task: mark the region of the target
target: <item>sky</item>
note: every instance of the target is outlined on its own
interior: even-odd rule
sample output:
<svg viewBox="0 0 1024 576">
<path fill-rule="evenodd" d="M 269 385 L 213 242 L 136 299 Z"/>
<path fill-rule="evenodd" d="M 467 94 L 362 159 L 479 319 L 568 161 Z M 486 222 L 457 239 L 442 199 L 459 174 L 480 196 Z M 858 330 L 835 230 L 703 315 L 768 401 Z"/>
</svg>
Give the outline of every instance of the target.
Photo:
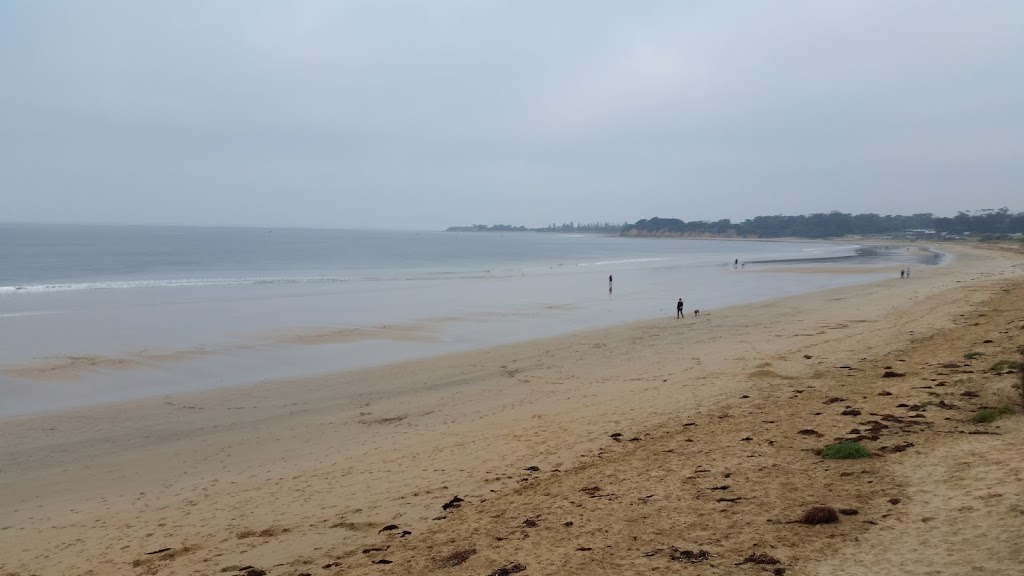
<svg viewBox="0 0 1024 576">
<path fill-rule="evenodd" d="M 1005 207 L 1024 212 L 1024 2 L 922 0 L 622 1 L 452 0 L 418 1 L 38 1 L 0 0 L 0 221 L 411 229 L 495 223 L 535 226 L 566 222 L 631 222 L 647 217 L 738 221 L 758 215 L 827 212 L 954 215 L 957 211 Z"/>
</svg>

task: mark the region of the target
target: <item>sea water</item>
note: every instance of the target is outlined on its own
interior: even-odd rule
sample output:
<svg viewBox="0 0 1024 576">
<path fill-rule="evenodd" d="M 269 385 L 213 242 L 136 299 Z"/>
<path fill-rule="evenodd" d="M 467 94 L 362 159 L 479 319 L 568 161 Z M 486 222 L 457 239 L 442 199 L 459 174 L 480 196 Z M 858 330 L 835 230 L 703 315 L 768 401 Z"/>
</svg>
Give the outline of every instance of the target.
<svg viewBox="0 0 1024 576">
<path fill-rule="evenodd" d="M 474 233 L 232 228 L 0 225 L 0 416 L 327 373 L 672 315 L 678 298 L 703 310 L 879 279 L 878 271 L 850 274 L 785 274 L 784 263 L 852 263 L 885 260 L 903 263 L 903 251 L 867 250 L 853 243 L 657 239 L 545 233 Z"/>
</svg>

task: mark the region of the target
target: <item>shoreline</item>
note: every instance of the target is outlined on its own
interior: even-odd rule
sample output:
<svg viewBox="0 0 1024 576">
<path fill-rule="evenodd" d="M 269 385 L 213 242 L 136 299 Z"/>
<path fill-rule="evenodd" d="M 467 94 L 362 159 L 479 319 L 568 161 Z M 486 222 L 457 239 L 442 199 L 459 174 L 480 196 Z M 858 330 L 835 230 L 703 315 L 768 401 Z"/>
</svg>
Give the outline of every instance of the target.
<svg viewBox="0 0 1024 576">
<path fill-rule="evenodd" d="M 540 337 L 559 336 L 656 319 L 657 310 L 672 316 L 671 301 L 652 302 L 643 285 L 631 285 L 624 278 L 615 298 L 582 294 L 583 300 L 572 303 L 570 294 L 559 294 L 558 305 L 469 312 L 432 318 L 403 318 L 391 311 L 382 323 L 296 326 L 240 332 L 223 341 L 201 340 L 193 327 L 193 340 L 179 340 L 173 347 L 149 346 L 137 349 L 99 345 L 72 350 L 67 343 L 49 347 L 64 352 L 34 356 L 31 361 L 9 362 L 0 367 L 0 377 L 6 376 L 7 405 L 0 408 L 0 418 L 46 413 L 131 400 L 190 393 L 206 389 L 242 387 L 269 380 L 276 381 L 308 377 L 326 377 L 348 371 L 526 341 Z M 852 285 L 875 281 L 890 267 L 901 263 L 868 258 L 863 261 L 837 260 L 831 267 L 810 258 L 802 269 L 793 268 L 796 263 L 770 264 L 753 263 L 745 270 L 762 275 L 756 282 L 730 281 L 729 286 L 710 293 L 700 284 L 702 276 L 695 276 L 685 299 L 690 308 L 717 309 L 798 293 L 807 293 L 837 285 Z M 52 329 L 65 319 L 53 316 L 24 326 Z M 808 281 L 789 281 L 785 275 L 798 272 L 808 276 Z M 315 306 L 337 306 L 330 299 L 320 299 Z M 634 319 L 642 310 L 645 320 Z M 157 323 L 160 319 L 153 316 L 148 322 Z M 125 325 L 136 331 L 142 326 Z M 639 272 L 633 282 L 642 282 Z M 104 302 L 112 296 L 101 295 Z"/>
<path fill-rule="evenodd" d="M 6 440 L 0 455 L 0 493 L 4 498 L 0 571 L 69 575 L 93 568 L 107 574 L 214 572 L 231 564 L 275 567 L 269 574 L 289 576 L 336 561 L 345 573 L 433 573 L 407 555 L 435 556 L 458 531 L 486 522 L 475 509 L 520 524 L 528 515 L 555 530 L 565 509 L 547 509 L 537 497 L 580 491 L 559 479 L 595 473 L 624 486 L 629 480 L 603 463 L 630 457 L 619 452 L 670 436 L 665 427 L 695 420 L 701 435 L 709 414 L 726 413 L 743 393 L 772 407 L 770 382 L 805 389 L 829 366 L 878 358 L 954 326 L 1000 284 L 1022 276 L 1019 256 L 970 252 L 946 267 L 916 271 L 913 281 L 888 280 L 722 309 L 681 321 L 667 318 L 323 377 L 0 421 L 0 432 Z M 529 565 L 567 565 L 553 556 L 544 561 L 542 540 L 511 540 L 515 550 L 483 550 L 460 574 L 482 573 L 534 553 Z M 455 494 L 473 503 L 444 521 L 432 520 Z M 714 454 L 718 444 L 738 440 L 729 434 L 698 437 L 700 446 Z M 392 522 L 414 532 L 407 540 L 376 532 Z M 144 553 L 164 547 L 179 551 L 171 559 L 153 559 Z M 610 552 L 592 557 L 622 568 L 621 557 Z M 364 556 L 358 551 L 379 544 L 391 547 L 387 553 Z M 369 562 L 385 558 L 397 561 L 390 569 Z M 668 529 L 670 520 L 654 518 L 648 523 Z M 608 440 L 613 431 L 637 442 Z M 240 538 L 247 529 L 267 535 Z M 826 362 L 801 360 L 798 352 Z M 522 472 L 535 465 L 542 473 Z"/>
</svg>

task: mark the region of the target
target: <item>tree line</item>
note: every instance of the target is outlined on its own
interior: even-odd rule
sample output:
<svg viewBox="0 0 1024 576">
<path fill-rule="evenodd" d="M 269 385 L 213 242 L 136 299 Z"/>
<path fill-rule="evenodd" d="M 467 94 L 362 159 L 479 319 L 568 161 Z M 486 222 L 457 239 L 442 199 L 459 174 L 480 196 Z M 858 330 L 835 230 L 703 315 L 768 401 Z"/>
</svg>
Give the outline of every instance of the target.
<svg viewBox="0 0 1024 576">
<path fill-rule="evenodd" d="M 622 227 L 621 234 L 629 236 L 671 236 L 704 235 L 769 238 L 787 237 L 824 238 L 851 235 L 903 235 L 910 231 L 927 231 L 942 235 L 982 235 L 992 237 L 1024 233 L 1024 212 L 1011 213 L 1008 208 L 958 212 L 955 217 L 937 217 L 930 213 L 904 215 L 852 214 L 837 212 L 792 216 L 759 216 L 736 223 L 726 219 L 715 221 L 686 221 L 674 218 L 658 218 L 644 219 Z"/>
</svg>

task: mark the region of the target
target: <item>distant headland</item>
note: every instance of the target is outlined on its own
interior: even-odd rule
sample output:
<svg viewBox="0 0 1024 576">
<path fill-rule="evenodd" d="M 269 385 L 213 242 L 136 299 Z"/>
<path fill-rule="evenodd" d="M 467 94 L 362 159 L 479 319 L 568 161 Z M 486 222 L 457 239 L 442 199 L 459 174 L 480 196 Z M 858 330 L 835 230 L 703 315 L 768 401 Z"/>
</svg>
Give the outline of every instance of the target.
<svg viewBox="0 0 1024 576">
<path fill-rule="evenodd" d="M 852 214 L 835 212 L 790 216 L 783 215 L 759 216 L 735 223 L 728 219 L 713 221 L 686 221 L 681 219 L 656 217 L 618 225 L 607 222 L 583 224 L 570 222 L 559 225 L 553 224 L 541 228 L 507 225 L 478 225 L 449 227 L 448 232 L 527 232 L 607 234 L 634 237 L 708 237 L 731 238 L 833 238 L 848 236 L 878 236 L 924 238 L 945 238 L 976 237 L 982 239 L 998 239 L 1021 238 L 1024 233 L 1024 212 L 1013 213 L 1007 208 L 957 212 L 955 217 L 937 217 L 930 213 L 907 215 Z"/>
</svg>

